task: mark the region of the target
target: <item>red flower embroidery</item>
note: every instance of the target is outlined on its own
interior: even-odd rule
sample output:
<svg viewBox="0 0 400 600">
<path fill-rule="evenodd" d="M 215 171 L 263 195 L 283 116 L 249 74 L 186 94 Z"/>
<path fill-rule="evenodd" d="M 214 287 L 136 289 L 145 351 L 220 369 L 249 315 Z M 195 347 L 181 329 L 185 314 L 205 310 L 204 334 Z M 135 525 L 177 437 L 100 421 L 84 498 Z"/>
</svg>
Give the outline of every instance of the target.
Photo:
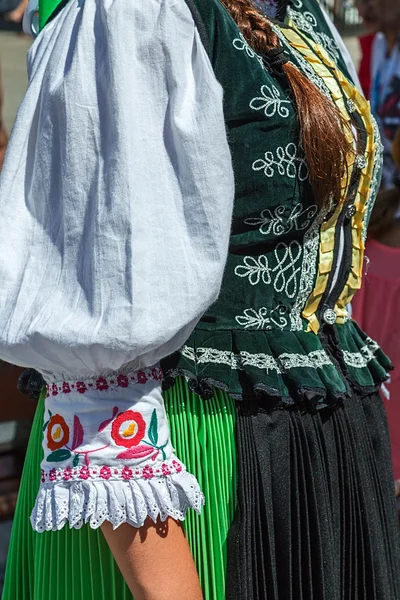
<svg viewBox="0 0 400 600">
<path fill-rule="evenodd" d="M 84 394 L 87 390 L 86 384 L 84 382 L 80 381 L 79 380 L 76 384 L 76 388 L 79 393 Z"/>
<path fill-rule="evenodd" d="M 110 388 L 109 387 L 109 386 L 106 379 L 103 377 L 101 377 L 96 380 L 96 389 L 100 391 L 104 391 Z"/>
<path fill-rule="evenodd" d="M 177 473 L 180 473 L 182 470 L 182 466 L 178 461 L 174 460 L 173 459 L 172 463 Z"/>
<path fill-rule="evenodd" d="M 145 372 L 141 371 L 140 371 L 137 373 L 138 383 L 143 384 L 145 384 L 148 380 L 147 376 L 146 376 Z"/>
<path fill-rule="evenodd" d="M 49 473 L 49 480 L 51 481 L 55 481 L 56 479 L 56 469 L 54 468 L 52 468 Z"/>
<path fill-rule="evenodd" d="M 100 471 L 100 477 L 107 480 L 111 477 L 111 469 L 107 466 L 103 466 Z"/>
<path fill-rule="evenodd" d="M 151 467 L 148 465 L 147 465 L 143 468 L 142 473 L 143 480 L 144 479 L 149 479 L 153 478 L 154 475 L 152 467 Z"/>
<path fill-rule="evenodd" d="M 64 471 L 63 478 L 65 481 L 69 481 L 72 477 L 72 469 L 69 467 L 67 467 Z"/>
<path fill-rule="evenodd" d="M 62 392 L 67 394 L 71 392 L 71 390 L 70 386 L 68 382 L 63 382 L 62 387 Z"/>
<path fill-rule="evenodd" d="M 128 480 L 132 478 L 132 470 L 128 467 L 125 466 L 122 471 L 122 477 L 124 480 Z"/>
<path fill-rule="evenodd" d="M 47 444 L 49 449 L 53 451 L 57 450 L 68 444 L 70 432 L 65 420 L 61 415 L 57 414 L 52 416 L 48 424 L 47 431 Z"/>
<path fill-rule="evenodd" d="M 90 473 L 88 467 L 85 465 L 80 468 L 80 478 L 86 480 L 90 477 Z"/>
<path fill-rule="evenodd" d="M 116 444 L 128 448 L 138 445 L 145 435 L 146 424 L 141 414 L 130 410 L 129 410 L 119 414 L 112 424 L 112 428 L 111 435 Z"/>
<path fill-rule="evenodd" d="M 129 383 L 129 380 L 127 376 L 125 375 L 119 374 L 117 379 L 118 383 L 118 386 L 125 388 L 128 387 Z"/>
<path fill-rule="evenodd" d="M 164 463 L 162 465 L 162 473 L 164 476 L 172 474 L 171 473 L 171 471 L 168 465 Z"/>
<path fill-rule="evenodd" d="M 52 395 L 54 396 L 58 395 L 58 386 L 56 384 L 52 384 Z"/>
</svg>

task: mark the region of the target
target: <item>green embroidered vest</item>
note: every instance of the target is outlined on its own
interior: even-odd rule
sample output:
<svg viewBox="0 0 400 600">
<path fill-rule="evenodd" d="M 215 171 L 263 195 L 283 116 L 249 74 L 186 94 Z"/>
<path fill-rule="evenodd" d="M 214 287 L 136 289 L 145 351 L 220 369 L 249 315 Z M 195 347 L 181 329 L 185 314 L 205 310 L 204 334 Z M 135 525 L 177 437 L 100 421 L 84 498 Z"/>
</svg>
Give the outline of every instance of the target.
<svg viewBox="0 0 400 600">
<path fill-rule="evenodd" d="M 385 380 L 390 363 L 379 348 L 348 318 L 346 306 L 361 283 L 365 231 L 380 179 L 380 141 L 366 102 L 352 85 L 343 60 L 316 0 L 290 0 L 285 24 L 273 25 L 288 58 L 326 95 L 336 103 L 344 118 L 359 131 L 360 154 L 349 159 L 350 180 L 344 187 L 343 207 L 319 210 L 311 188 L 308 169 L 300 142 L 296 109 L 285 77 L 271 70 L 267 62 L 249 46 L 220 0 L 188 0 L 216 75 L 224 90 L 224 107 L 227 131 L 236 178 L 236 194 L 229 253 L 220 297 L 204 316 L 182 350 L 165 360 L 163 366 L 168 386 L 177 375 L 186 375 L 194 389 L 203 396 L 212 395 L 212 385 L 225 389 L 238 398 L 255 392 L 265 394 L 279 404 L 322 407 L 347 397 L 352 385 L 370 388 Z"/>
</svg>

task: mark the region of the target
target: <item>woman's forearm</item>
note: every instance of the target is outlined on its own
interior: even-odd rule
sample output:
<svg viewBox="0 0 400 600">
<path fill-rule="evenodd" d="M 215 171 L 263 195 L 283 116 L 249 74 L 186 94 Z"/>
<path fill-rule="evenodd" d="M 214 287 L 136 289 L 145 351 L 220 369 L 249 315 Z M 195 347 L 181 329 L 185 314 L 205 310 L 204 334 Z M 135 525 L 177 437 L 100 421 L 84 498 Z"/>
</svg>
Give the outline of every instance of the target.
<svg viewBox="0 0 400 600">
<path fill-rule="evenodd" d="M 115 559 L 127 584 L 136 600 L 202 600 L 202 595 L 198 577 L 188 543 L 186 539 L 181 525 L 172 519 L 154 524 L 149 518 L 141 529 L 137 529 L 127 524 L 122 525 L 114 530 L 109 522 L 102 524 L 102 530 Z"/>
</svg>

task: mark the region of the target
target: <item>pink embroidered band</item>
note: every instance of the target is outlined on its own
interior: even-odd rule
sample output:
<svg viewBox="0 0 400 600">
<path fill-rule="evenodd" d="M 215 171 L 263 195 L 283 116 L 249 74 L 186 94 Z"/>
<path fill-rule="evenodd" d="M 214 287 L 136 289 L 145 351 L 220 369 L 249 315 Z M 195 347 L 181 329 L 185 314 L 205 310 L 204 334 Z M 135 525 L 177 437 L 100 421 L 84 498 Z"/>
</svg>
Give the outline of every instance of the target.
<svg viewBox="0 0 400 600">
<path fill-rule="evenodd" d="M 65 481 L 92 480 L 123 480 L 127 481 L 135 479 L 151 479 L 154 477 L 161 477 L 180 473 L 186 471 L 184 465 L 176 459 L 164 462 L 155 466 L 146 465 L 143 467 L 133 467 L 125 466 L 121 468 L 113 466 L 105 466 L 92 468 L 85 465 L 78 468 L 67 467 L 64 469 L 59 469 L 53 468 L 48 471 L 41 470 L 41 483 Z"/>
<path fill-rule="evenodd" d="M 57 383 L 47 384 L 47 398 L 61 394 L 68 394 L 72 392 L 77 392 L 81 394 L 85 394 L 89 390 L 105 391 L 110 390 L 116 390 L 119 388 L 126 388 L 131 385 L 144 384 L 151 380 L 157 381 L 161 381 L 163 377 L 161 369 L 156 367 L 151 369 L 145 369 L 134 373 L 122 374 L 116 374 L 110 377 L 105 377 L 101 376 L 96 379 L 83 380 L 74 382 L 70 381 L 64 381 Z"/>
</svg>

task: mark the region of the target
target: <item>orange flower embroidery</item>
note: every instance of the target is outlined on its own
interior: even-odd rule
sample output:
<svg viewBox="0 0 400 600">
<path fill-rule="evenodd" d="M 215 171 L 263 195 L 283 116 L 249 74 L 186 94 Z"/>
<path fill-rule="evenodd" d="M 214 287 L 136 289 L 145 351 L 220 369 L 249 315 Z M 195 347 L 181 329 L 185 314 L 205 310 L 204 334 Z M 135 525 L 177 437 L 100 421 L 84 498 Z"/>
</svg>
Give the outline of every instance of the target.
<svg viewBox="0 0 400 600">
<path fill-rule="evenodd" d="M 65 420 L 61 415 L 57 414 L 52 416 L 48 424 L 47 431 L 47 444 L 49 449 L 53 451 L 57 450 L 68 444 L 69 440 L 70 432 Z"/>
</svg>

